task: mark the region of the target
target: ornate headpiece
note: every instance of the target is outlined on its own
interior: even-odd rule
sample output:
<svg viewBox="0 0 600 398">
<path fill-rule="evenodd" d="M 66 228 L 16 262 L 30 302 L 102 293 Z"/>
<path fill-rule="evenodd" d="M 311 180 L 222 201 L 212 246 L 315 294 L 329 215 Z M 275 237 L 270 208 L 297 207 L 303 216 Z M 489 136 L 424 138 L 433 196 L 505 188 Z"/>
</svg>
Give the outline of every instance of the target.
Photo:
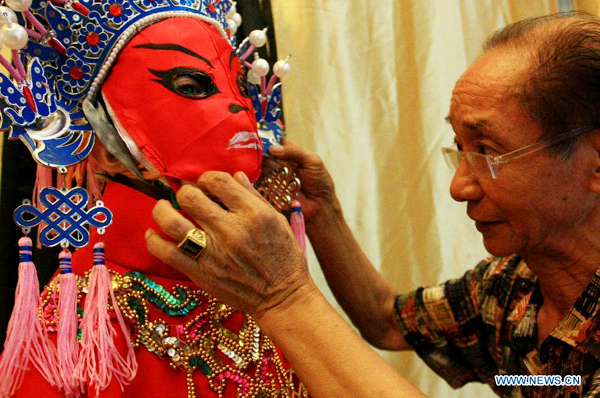
<svg viewBox="0 0 600 398">
<path fill-rule="evenodd" d="M 10 139 L 20 138 L 29 148 L 37 162 L 52 167 L 70 166 L 83 160 L 91 151 L 94 141 L 91 128 L 83 113 L 82 104 L 84 99 L 93 100 L 120 50 L 141 29 L 160 20 L 176 17 L 194 17 L 211 24 L 234 45 L 233 33 L 240 19 L 231 0 L 110 0 L 106 1 L 84 0 L 79 1 L 61 0 L 48 1 L 8 0 L 6 6 L 0 8 L 0 42 L 13 50 L 14 67 L 4 59 L 0 61 L 9 71 L 13 79 L 2 76 L 0 82 L 0 93 L 4 99 L 2 128 L 10 130 Z M 14 11 L 21 12 L 18 17 Z"/>
</svg>

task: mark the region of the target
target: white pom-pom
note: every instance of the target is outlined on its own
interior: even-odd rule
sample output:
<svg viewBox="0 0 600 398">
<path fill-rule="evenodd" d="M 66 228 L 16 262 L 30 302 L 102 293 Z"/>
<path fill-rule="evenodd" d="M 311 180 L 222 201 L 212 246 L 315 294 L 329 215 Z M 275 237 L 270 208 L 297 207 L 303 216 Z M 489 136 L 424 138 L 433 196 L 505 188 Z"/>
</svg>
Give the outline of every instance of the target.
<svg viewBox="0 0 600 398">
<path fill-rule="evenodd" d="M 6 5 L 7 5 L 13 10 L 18 12 L 22 12 L 27 11 L 30 7 L 32 3 L 32 0 L 6 0 Z"/>
<path fill-rule="evenodd" d="M 25 29 L 20 25 L 16 23 L 8 23 L 0 28 L 0 42 L 9 48 L 15 50 L 19 50 L 26 46 L 29 38 L 27 33 Z"/>
<path fill-rule="evenodd" d="M 236 4 L 237 6 L 237 2 L 232 2 L 232 5 L 227 14 L 227 18 L 231 18 L 237 11 Z"/>
<path fill-rule="evenodd" d="M 253 70 L 249 70 L 247 74 L 247 80 L 254 84 L 260 84 L 261 82 L 260 76 L 256 74 Z"/>
<path fill-rule="evenodd" d="M 233 20 L 231 19 L 227 19 L 227 24 L 231 35 L 233 35 L 235 34 L 237 30 L 237 26 Z"/>
<path fill-rule="evenodd" d="M 17 23 L 17 17 L 14 11 L 8 7 L 4 6 L 0 6 L 0 27 L 5 25 L 9 23 Z"/>
<path fill-rule="evenodd" d="M 265 45 L 267 38 L 265 30 L 254 30 L 249 34 L 249 39 L 250 43 L 256 47 L 261 47 Z"/>
<path fill-rule="evenodd" d="M 232 15 L 231 20 L 233 20 L 235 23 L 237 28 L 238 27 L 240 26 L 242 22 L 242 18 L 240 14 L 236 12 Z"/>
<path fill-rule="evenodd" d="M 276 62 L 273 67 L 273 72 L 277 77 L 281 79 L 289 74 L 291 70 L 291 66 L 287 59 L 285 60 L 281 60 Z"/>
<path fill-rule="evenodd" d="M 264 76 L 268 74 L 270 67 L 268 63 L 265 59 L 260 58 L 256 58 L 252 63 L 252 71 L 258 75 L 259 76 Z"/>
</svg>

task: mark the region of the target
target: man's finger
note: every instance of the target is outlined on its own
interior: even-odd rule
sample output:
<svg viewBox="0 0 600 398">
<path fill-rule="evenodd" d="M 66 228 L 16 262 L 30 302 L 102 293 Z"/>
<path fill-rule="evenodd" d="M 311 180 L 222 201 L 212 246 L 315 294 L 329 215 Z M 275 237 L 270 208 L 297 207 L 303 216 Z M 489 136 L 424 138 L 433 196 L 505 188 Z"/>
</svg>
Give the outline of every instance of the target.
<svg viewBox="0 0 600 398">
<path fill-rule="evenodd" d="M 238 172 L 234 174 L 234 179 L 243 186 L 246 190 L 265 203 L 269 204 L 268 203 L 261 194 L 257 191 L 249 180 L 245 173 L 241 171 Z"/>
<path fill-rule="evenodd" d="M 234 212 L 239 211 L 244 211 L 257 206 L 256 197 L 252 194 L 232 177 L 229 174 L 221 172 L 211 171 L 205 173 L 199 178 L 198 183 L 201 189 L 209 194 L 218 198 L 229 210 Z"/>
<path fill-rule="evenodd" d="M 177 247 L 174 243 L 166 240 L 153 230 L 152 229 L 148 229 L 145 236 L 146 238 L 147 248 L 150 253 L 164 263 L 173 267 L 194 280 L 198 279 L 198 265 L 197 261 L 180 250 Z"/>
<path fill-rule="evenodd" d="M 320 161 L 318 155 L 305 149 L 290 139 L 286 139 L 283 145 L 274 145 L 269 148 L 271 155 L 281 160 L 291 161 L 302 167 L 311 166 Z"/>
<path fill-rule="evenodd" d="M 178 203 L 183 210 L 199 225 L 206 230 L 210 229 L 222 220 L 227 216 L 227 211 L 223 209 L 216 203 L 206 196 L 206 194 L 199 189 L 189 185 L 184 185 L 179 190 L 176 195 Z"/>
<path fill-rule="evenodd" d="M 164 200 L 159 200 L 152 211 L 152 216 L 162 230 L 169 236 L 179 243 L 186 235 L 186 233 L 195 227 L 193 223 L 176 211 L 168 201 Z"/>
</svg>

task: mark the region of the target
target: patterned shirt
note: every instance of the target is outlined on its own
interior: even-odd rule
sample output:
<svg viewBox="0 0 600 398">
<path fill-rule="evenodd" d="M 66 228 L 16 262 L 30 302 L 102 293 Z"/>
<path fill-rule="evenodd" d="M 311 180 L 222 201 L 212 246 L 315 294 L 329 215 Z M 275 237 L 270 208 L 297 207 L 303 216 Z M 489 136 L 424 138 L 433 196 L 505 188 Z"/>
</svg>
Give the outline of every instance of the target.
<svg viewBox="0 0 600 398">
<path fill-rule="evenodd" d="M 506 397 L 600 397 L 600 267 L 568 313 L 539 346 L 538 342 L 537 314 L 543 300 L 537 278 L 527 267 L 520 257 L 515 255 L 507 258 L 493 258 L 483 261 L 474 269 L 467 272 L 462 278 L 451 280 L 439 286 L 419 289 L 406 295 L 396 297 L 396 310 L 401 328 L 406 340 L 429 366 L 455 389 L 471 381 L 486 382 L 499 395 Z M 496 385 L 494 375 L 581 375 L 581 386 L 525 386 L 501 387 Z"/>
</svg>

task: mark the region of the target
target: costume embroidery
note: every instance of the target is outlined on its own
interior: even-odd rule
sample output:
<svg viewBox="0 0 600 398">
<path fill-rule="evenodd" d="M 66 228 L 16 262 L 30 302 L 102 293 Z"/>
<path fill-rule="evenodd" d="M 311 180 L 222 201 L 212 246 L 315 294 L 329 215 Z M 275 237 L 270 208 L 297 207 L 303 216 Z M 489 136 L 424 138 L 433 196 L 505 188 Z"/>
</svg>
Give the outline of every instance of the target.
<svg viewBox="0 0 600 398">
<path fill-rule="evenodd" d="M 131 327 L 131 342 L 136 349 L 144 348 L 161 358 L 169 361 L 171 368 L 187 372 L 188 397 L 196 397 L 194 374 L 200 371 L 209 381 L 210 388 L 221 398 L 227 383 L 234 383 L 239 397 L 308 397 L 308 394 L 291 369 L 285 368 L 272 342 L 265 336 L 252 318 L 218 301 L 199 289 L 193 289 L 187 286 L 177 285 L 170 291 L 146 276 L 138 272 L 129 272 L 123 275 L 111 271 L 113 288 L 120 309 Z M 56 330 L 58 292 L 60 287 L 55 278 L 42 293 L 42 305 L 40 315 L 50 331 Z M 83 277 L 78 277 L 79 318 L 83 316 L 81 300 L 86 296 L 89 272 Z M 239 316 L 244 317 L 239 330 L 233 330 L 226 326 L 227 321 Z M 169 317 L 177 317 L 180 322 L 174 324 L 155 316 L 159 310 Z M 109 313 L 113 310 L 109 304 Z"/>
</svg>

